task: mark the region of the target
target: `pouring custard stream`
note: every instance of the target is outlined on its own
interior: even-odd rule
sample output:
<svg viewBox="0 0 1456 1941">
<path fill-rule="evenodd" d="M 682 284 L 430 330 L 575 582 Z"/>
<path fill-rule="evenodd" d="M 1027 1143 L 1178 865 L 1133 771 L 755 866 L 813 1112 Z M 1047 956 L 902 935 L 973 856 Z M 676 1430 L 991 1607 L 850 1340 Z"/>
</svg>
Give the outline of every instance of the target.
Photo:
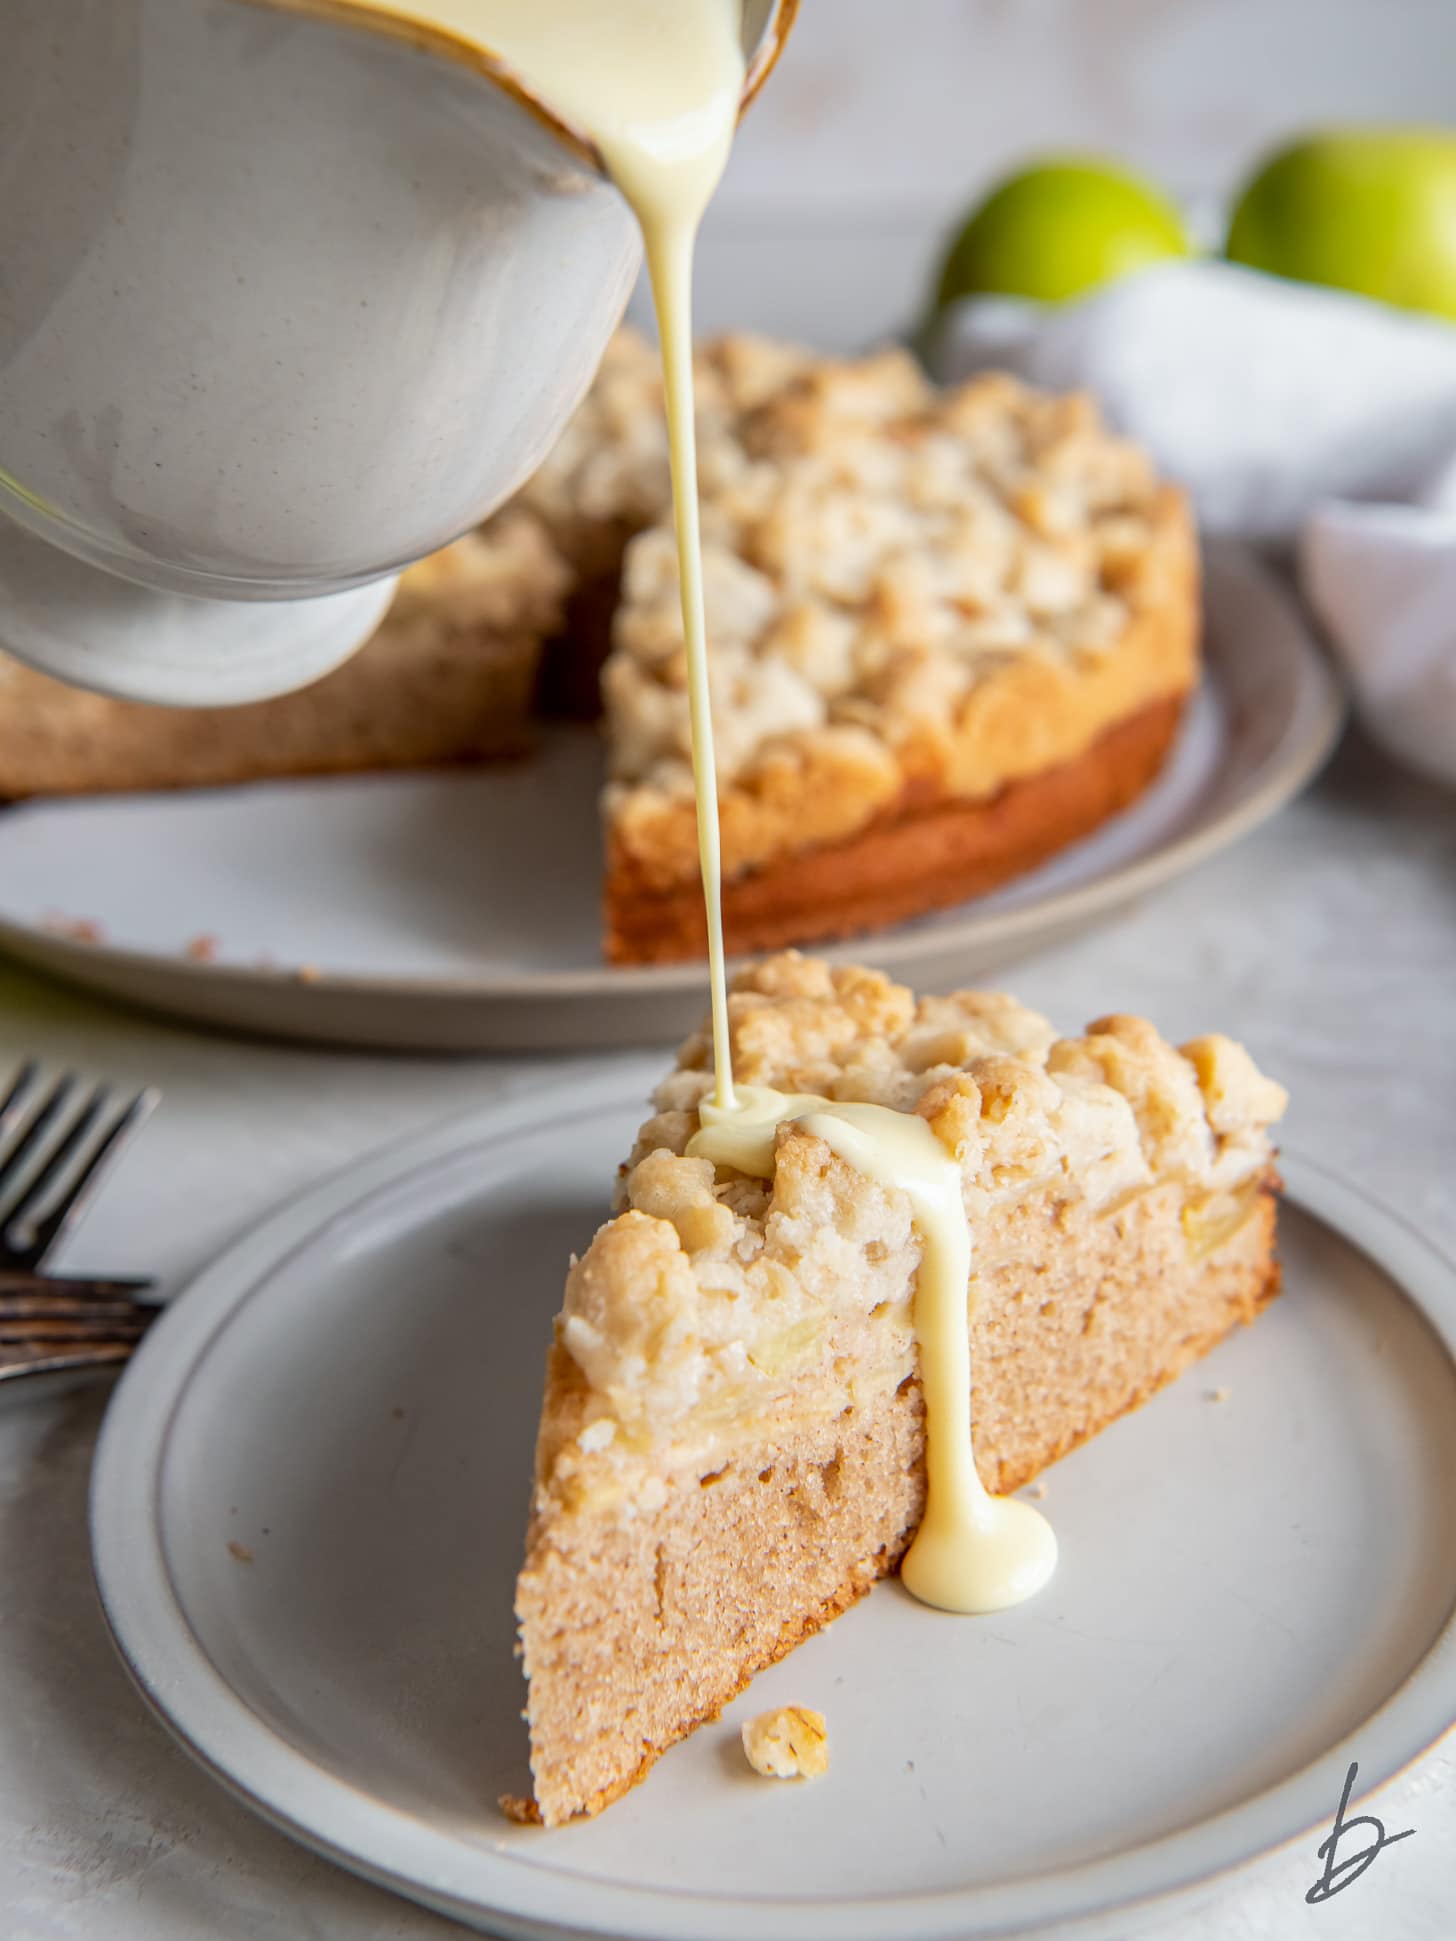
<svg viewBox="0 0 1456 1941">
<path fill-rule="evenodd" d="M 928 1492 L 925 1515 L 901 1568 L 905 1585 L 922 1601 L 954 1611 L 989 1611 L 1020 1602 L 1045 1584 L 1056 1563 L 1056 1542 L 1044 1518 L 1027 1503 L 990 1497 L 977 1476 L 972 1450 L 967 1302 L 972 1250 L 958 1163 L 917 1114 L 733 1084 L 722 927 L 719 826 L 700 545 L 693 402 L 691 283 L 695 233 L 727 162 L 745 80 L 742 0 L 434 0 L 366 1 L 378 12 L 441 29 L 500 58 L 559 116 L 590 137 L 641 226 L 660 330 L 682 605 L 700 861 L 707 909 L 715 1079 L 689 1152 L 762 1179 L 772 1175 L 777 1127 L 792 1120 L 823 1140 L 853 1170 L 909 1198 L 922 1248 L 914 1314 L 926 1411 Z"/>
</svg>

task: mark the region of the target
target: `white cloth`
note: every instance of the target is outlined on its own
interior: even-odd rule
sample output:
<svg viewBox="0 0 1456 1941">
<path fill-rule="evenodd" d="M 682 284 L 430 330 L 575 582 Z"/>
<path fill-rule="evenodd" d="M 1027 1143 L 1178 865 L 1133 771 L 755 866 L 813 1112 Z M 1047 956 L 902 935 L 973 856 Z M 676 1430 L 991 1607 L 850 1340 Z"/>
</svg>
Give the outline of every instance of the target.
<svg viewBox="0 0 1456 1941">
<path fill-rule="evenodd" d="M 1456 783 L 1456 327 L 1343 293 L 1278 280 L 1216 261 L 1160 265 L 1074 304 L 1054 308 L 1000 298 L 965 299 L 944 320 L 935 352 L 940 374 L 950 379 L 997 366 L 1054 389 L 1087 388 L 1099 396 L 1112 422 L 1149 449 L 1165 472 L 1190 488 L 1205 526 L 1295 547 L 1302 589 L 1343 661 L 1367 726 L 1389 751 L 1427 775 Z"/>
</svg>

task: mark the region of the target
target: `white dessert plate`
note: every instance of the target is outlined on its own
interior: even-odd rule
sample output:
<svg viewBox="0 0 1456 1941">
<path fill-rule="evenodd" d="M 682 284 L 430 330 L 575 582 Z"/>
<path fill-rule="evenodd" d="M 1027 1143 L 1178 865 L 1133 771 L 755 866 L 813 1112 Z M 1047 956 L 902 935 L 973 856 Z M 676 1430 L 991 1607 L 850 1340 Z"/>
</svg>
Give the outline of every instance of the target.
<svg viewBox="0 0 1456 1941">
<path fill-rule="evenodd" d="M 97 1578 L 112 1631 L 143 1695 L 205 1767 L 275 1824 L 347 1867 L 497 1936 L 633 1936 L 644 1941 L 917 1941 L 1012 1931 L 1184 1891 L 1282 1841 L 1307 1840 L 1311 1880 L 1352 1759 L 1363 1794 L 1422 1753 L 1456 1717 L 1456 1272 L 1400 1221 L 1311 1164 L 1289 1162 L 1285 1297 L 1180 1382 L 1048 1473 L 1045 1504 L 1062 1544 L 1058 1576 L 1020 1610 L 977 1621 L 929 1613 L 891 1582 L 776 1667 L 597 1821 L 551 1832 L 508 1824 L 494 1803 L 527 1777 L 511 1604 L 527 1500 L 540 1370 L 567 1258 L 592 1232 L 653 1072 L 618 1069 L 433 1131 L 310 1192 L 217 1260 L 152 1334 L 119 1387 L 99 1447 L 91 1502 Z M 819 1707 L 830 1723 L 832 1772 L 814 1783 L 769 1783 L 748 1772 L 738 1741 L 742 1718 L 786 1701 Z"/>
<path fill-rule="evenodd" d="M 466 772 L 327 780 L 190 794 L 24 805 L 0 816 L 0 950 L 87 987 L 191 1019 L 284 1036 L 402 1048 L 525 1049 L 662 1041 L 691 1030 L 706 1006 L 703 967 L 609 968 L 600 961 L 600 846 L 595 803 L 601 768 L 595 735 L 581 730 L 551 736 L 536 761 Z M 929 989 L 966 983 L 1011 957 L 1086 925 L 1250 830 L 1306 783 L 1331 749 L 1343 715 L 1338 687 L 1287 592 L 1244 551 L 1215 545 L 1208 561 L 1208 674 L 1163 777 L 1136 805 L 1097 834 L 999 893 L 828 955 L 863 955 Z"/>
</svg>

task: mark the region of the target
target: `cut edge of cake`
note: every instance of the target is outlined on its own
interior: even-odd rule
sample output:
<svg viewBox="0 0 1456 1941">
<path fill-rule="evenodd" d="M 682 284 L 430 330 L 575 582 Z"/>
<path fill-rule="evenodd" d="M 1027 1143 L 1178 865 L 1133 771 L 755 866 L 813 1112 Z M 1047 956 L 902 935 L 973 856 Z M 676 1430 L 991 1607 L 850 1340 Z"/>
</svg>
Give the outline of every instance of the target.
<svg viewBox="0 0 1456 1941">
<path fill-rule="evenodd" d="M 912 1312 L 918 1243 L 905 1199 L 856 1175 L 801 1126 L 781 1130 L 773 1182 L 751 1181 L 682 1156 L 710 1079 L 706 1039 L 690 1039 L 622 1175 L 619 1212 L 572 1267 L 548 1362 L 527 1553 L 516 1596 L 532 1744 L 534 1800 L 502 1805 L 551 1825 L 598 1811 L 637 1782 L 666 1748 L 720 1712 L 754 1675 L 852 1604 L 897 1565 L 924 1505 L 924 1430 Z M 1176 1049 L 1141 1019 L 1111 1016 L 1070 1040 L 1012 1000 L 974 992 L 920 1000 L 879 974 L 786 954 L 741 975 L 732 996 L 734 1054 L 742 1081 L 919 1111 L 961 1163 L 975 1252 L 970 1310 L 976 1462 L 988 1489 L 1008 1493 L 1153 1393 L 1274 1297 L 1277 1174 L 1269 1134 L 1285 1096 L 1230 1039 L 1205 1036 Z"/>
</svg>

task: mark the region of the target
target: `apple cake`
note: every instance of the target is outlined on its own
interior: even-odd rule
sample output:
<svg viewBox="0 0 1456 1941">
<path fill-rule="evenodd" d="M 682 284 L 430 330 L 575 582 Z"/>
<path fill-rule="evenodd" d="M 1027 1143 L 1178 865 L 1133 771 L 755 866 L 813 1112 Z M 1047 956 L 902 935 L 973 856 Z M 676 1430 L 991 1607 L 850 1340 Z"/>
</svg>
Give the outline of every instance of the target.
<svg viewBox="0 0 1456 1941">
<path fill-rule="evenodd" d="M 389 611 L 374 637 L 341 667 L 304 690 L 245 706 L 175 709 L 119 700 L 75 689 L 0 654 L 0 798 L 214 785 L 288 776 L 443 764 L 525 752 L 530 743 L 533 698 L 543 639 L 559 626 L 571 575 L 539 519 L 514 509 L 406 570 Z"/>
<path fill-rule="evenodd" d="M 982 892 L 1033 866 L 1131 801 L 1159 771 L 1198 673 L 1197 551 L 1187 505 L 1138 448 L 1109 434 L 1086 397 L 1045 395 L 1002 376 L 939 392 L 903 351 L 835 361 L 783 343 L 737 334 L 702 345 L 695 360 L 703 533 L 729 948 L 739 954 L 869 931 Z M 533 707 L 604 716 L 605 954 L 618 963 L 693 959 L 705 950 L 662 386 L 656 349 L 623 329 L 558 446 L 513 503 L 474 534 L 410 570 L 380 634 L 353 660 L 305 692 L 237 709 L 165 710 L 80 694 L 0 659 L 0 796 L 219 783 L 281 775 L 474 760 L 523 750 Z"/>
<path fill-rule="evenodd" d="M 985 891 L 1035 865 L 1127 804 L 1158 774 L 1199 671 L 1198 553 L 1188 506 L 1138 448 L 1109 434 L 1088 397 L 1046 395 L 998 375 L 939 392 L 903 351 L 837 362 L 741 336 L 699 353 L 699 476 L 724 867 L 724 921 L 728 949 L 744 953 L 869 931 Z M 580 668 L 592 668 L 611 615 L 601 686 L 610 779 L 604 794 L 606 952 L 616 962 L 681 960 L 704 954 L 682 636 L 656 354 L 624 334 L 561 445 L 526 492 L 577 572 L 571 644 Z"/>
<path fill-rule="evenodd" d="M 666 1748 L 720 1711 L 751 1677 L 857 1600 L 899 1561 L 924 1507 L 924 1428 L 913 1307 L 920 1244 L 906 1197 L 856 1174 L 803 1124 L 780 1127 L 772 1180 L 747 1177 L 686 1154 L 712 1081 L 708 1037 L 688 1041 L 622 1173 L 618 1212 L 571 1267 L 547 1365 L 526 1555 L 517 1590 L 535 1799 L 506 1806 L 552 1825 L 599 1810 L 637 1782 Z M 731 999 L 731 1050 L 742 1082 L 918 1113 L 960 1164 L 973 1243 L 969 1306 L 975 1463 L 988 1490 L 1006 1494 L 1148 1397 L 1275 1295 L 1276 1176 L 1269 1132 L 1286 1099 L 1236 1042 L 1212 1035 L 1175 1048 L 1140 1018 L 1107 1016 L 1071 1039 L 1008 997 L 972 992 L 922 999 L 870 969 L 834 968 L 790 952 L 739 975 Z"/>
</svg>

